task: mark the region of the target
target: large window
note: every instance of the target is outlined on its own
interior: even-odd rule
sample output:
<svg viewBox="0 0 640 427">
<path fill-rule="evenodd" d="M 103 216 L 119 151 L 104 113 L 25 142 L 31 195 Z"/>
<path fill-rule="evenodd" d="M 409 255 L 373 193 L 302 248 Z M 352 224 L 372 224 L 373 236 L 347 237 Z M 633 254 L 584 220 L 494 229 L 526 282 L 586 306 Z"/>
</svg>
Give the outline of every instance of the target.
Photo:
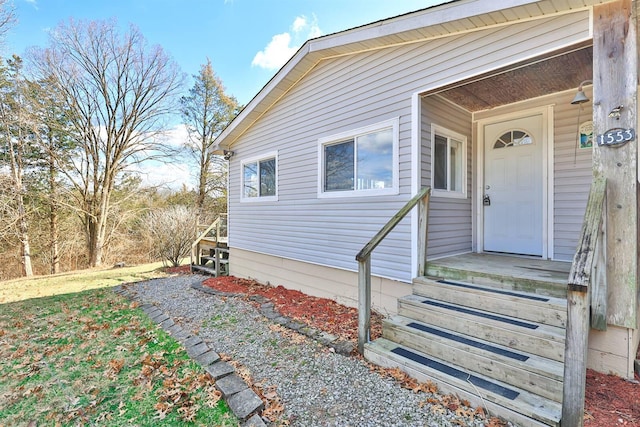
<svg viewBox="0 0 640 427">
<path fill-rule="evenodd" d="M 432 187 L 435 194 L 446 195 L 454 197 L 466 197 L 466 137 L 437 126 L 432 126 Z"/>
<path fill-rule="evenodd" d="M 251 200 L 260 201 L 277 200 L 277 157 L 275 153 L 271 153 L 262 157 L 248 160 L 242 162 L 242 199 L 247 201 Z"/>
<path fill-rule="evenodd" d="M 357 195 L 371 195 L 397 193 L 398 183 L 397 161 L 398 143 L 398 119 L 389 121 L 348 132 L 320 139 L 319 144 L 320 169 L 319 184 L 319 196 L 324 197 L 335 197 Z"/>
</svg>

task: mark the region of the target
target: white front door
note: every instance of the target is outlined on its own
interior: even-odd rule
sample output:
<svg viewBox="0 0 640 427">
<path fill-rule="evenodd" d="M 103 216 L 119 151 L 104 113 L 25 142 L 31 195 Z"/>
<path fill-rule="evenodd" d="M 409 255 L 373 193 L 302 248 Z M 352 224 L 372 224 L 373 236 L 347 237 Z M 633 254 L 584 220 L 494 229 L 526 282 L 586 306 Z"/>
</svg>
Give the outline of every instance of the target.
<svg viewBox="0 0 640 427">
<path fill-rule="evenodd" d="M 530 116 L 488 124 L 484 126 L 484 197 L 483 202 L 484 216 L 484 250 L 489 251 L 539 256 L 543 255 L 543 149 L 543 114 L 535 114 Z"/>
</svg>

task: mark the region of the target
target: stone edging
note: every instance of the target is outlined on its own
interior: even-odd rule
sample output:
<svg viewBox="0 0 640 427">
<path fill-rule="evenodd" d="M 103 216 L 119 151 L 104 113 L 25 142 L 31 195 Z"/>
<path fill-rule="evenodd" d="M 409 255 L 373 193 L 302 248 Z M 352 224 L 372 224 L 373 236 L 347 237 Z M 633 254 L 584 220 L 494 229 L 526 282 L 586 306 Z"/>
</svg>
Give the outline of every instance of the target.
<svg viewBox="0 0 640 427">
<path fill-rule="evenodd" d="M 275 310 L 274 305 L 268 298 L 260 295 L 252 295 L 247 298 L 260 304 L 259 308 L 262 315 L 272 321 L 306 336 L 334 350 L 336 353 L 347 356 L 351 355 L 355 349 L 354 344 L 349 341 L 340 339 L 336 336 L 317 329 L 282 315 Z M 240 293 L 231 293 L 218 291 L 209 287 L 203 286 L 202 282 L 190 284 L 193 289 L 209 294 L 228 297 L 248 297 L 244 294 Z"/>
<path fill-rule="evenodd" d="M 221 360 L 219 354 L 214 351 L 196 335 L 190 334 L 154 305 L 141 301 L 135 293 L 120 285 L 113 288 L 114 292 L 133 301 L 141 303 L 139 308 L 148 315 L 150 319 L 161 327 L 170 335 L 184 346 L 188 355 L 205 369 L 215 380 L 215 385 L 234 414 L 242 423 L 242 427 L 267 427 L 259 414 L 264 408 L 264 404 L 260 397 L 256 394 L 242 378 L 236 374 L 233 366 Z"/>
</svg>

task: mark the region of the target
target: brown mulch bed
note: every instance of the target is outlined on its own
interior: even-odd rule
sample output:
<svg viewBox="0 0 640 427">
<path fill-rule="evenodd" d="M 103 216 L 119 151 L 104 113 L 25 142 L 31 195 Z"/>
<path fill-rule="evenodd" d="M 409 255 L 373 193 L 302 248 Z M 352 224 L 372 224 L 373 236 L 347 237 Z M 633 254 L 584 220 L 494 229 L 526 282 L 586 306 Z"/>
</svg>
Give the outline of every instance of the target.
<svg viewBox="0 0 640 427">
<path fill-rule="evenodd" d="M 585 398 L 585 426 L 619 426 L 640 427 L 640 383 L 631 382 L 616 376 L 602 374 L 591 370 L 587 370 Z"/>
<path fill-rule="evenodd" d="M 228 276 L 206 279 L 203 284 L 219 291 L 252 295 L 261 295 L 272 301 L 277 311 L 283 315 L 305 323 L 313 327 L 338 336 L 343 339 L 357 340 L 357 309 L 344 306 L 328 299 L 309 296 L 299 291 L 287 289 L 281 286 L 274 287 L 261 284 L 255 281 Z M 587 373 L 585 399 L 585 426 L 617 426 L 640 427 L 640 383 L 631 382 L 615 376 L 602 374 L 588 369 Z M 372 339 L 380 337 L 382 329 L 382 316 L 374 312 L 371 319 Z"/>
<path fill-rule="evenodd" d="M 167 267 L 163 268 L 163 271 L 168 274 L 190 274 L 191 272 L 190 265 L 180 265 L 182 266 L 172 267 Z"/>
<path fill-rule="evenodd" d="M 275 287 L 261 284 L 253 280 L 242 279 L 231 276 L 216 277 L 207 279 L 202 284 L 219 291 L 233 293 L 240 293 L 248 295 L 260 295 L 268 299 L 274 304 L 274 308 L 282 315 L 304 323 L 312 327 L 329 333 L 346 340 L 357 341 L 358 317 L 357 309 L 345 306 L 329 299 L 309 296 L 299 291 L 287 289 L 282 286 Z M 371 326 L 372 340 L 382 335 L 382 315 L 372 311 Z"/>
</svg>

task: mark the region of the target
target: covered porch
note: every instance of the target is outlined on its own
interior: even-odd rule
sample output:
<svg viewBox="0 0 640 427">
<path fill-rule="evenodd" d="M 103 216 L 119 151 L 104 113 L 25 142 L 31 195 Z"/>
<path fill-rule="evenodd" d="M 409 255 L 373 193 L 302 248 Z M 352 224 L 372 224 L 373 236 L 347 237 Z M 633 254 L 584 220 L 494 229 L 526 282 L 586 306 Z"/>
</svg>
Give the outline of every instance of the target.
<svg viewBox="0 0 640 427">
<path fill-rule="evenodd" d="M 418 243 L 413 294 L 398 300 L 398 315 L 386 321 L 383 338 L 365 347 L 365 356 L 376 363 L 405 370 L 417 378 L 445 384 L 445 390 L 486 405 L 506 418 L 524 425 L 581 425 L 585 366 L 631 379 L 638 340 L 638 197 L 637 143 L 634 130 L 637 123 L 637 58 L 635 30 L 619 34 L 617 28 L 635 28 L 635 3 L 620 1 L 594 7 L 593 40 L 550 50 L 546 54 L 499 69 L 488 70 L 470 78 L 428 88 L 414 96 L 415 151 L 419 153 L 415 188 L 432 187 L 428 220 L 414 213 L 414 233 L 427 239 L 424 252 Z M 602 142 L 616 130 L 630 136 L 617 146 Z M 600 196 L 593 197 L 594 182 L 604 182 Z"/>
</svg>

